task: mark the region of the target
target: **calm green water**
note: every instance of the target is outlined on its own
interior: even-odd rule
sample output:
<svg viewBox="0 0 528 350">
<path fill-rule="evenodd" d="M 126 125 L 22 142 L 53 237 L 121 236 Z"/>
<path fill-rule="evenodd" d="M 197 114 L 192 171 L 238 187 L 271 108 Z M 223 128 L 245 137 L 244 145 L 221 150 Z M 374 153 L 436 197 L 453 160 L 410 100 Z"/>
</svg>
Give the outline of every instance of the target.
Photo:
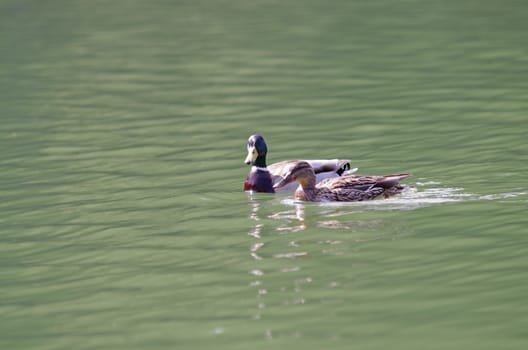
<svg viewBox="0 0 528 350">
<path fill-rule="evenodd" d="M 0 316 L 0 347 L 8 349 L 388 349 L 525 349 L 528 344 L 528 184 L 528 113 L 528 5 L 522 1 L 145 1 L 0 0 Z M 291 194 L 250 196 L 240 190 L 249 168 L 243 164 L 247 136 L 260 131 L 270 144 L 269 161 L 296 158 L 350 158 L 361 173 L 413 172 L 407 183 L 416 189 L 398 198 L 358 204 L 297 204 Z"/>
</svg>

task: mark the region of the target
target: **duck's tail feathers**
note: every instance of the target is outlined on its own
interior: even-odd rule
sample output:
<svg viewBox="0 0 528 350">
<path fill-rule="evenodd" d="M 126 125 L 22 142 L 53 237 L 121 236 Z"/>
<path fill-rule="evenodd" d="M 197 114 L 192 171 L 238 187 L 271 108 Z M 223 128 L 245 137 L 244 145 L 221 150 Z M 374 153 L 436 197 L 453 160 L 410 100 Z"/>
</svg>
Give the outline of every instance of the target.
<svg viewBox="0 0 528 350">
<path fill-rule="evenodd" d="M 383 187 L 388 189 L 398 185 L 400 181 L 401 180 L 410 176 L 412 175 L 408 173 L 404 173 L 402 174 L 395 174 L 383 176 L 383 177 L 378 183 Z"/>
</svg>

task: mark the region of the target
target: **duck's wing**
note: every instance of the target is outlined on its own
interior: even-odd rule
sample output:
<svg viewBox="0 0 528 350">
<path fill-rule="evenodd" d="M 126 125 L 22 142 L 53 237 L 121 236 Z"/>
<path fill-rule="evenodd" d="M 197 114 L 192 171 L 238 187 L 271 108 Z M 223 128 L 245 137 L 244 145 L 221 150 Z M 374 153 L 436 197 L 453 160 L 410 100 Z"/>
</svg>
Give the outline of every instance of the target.
<svg viewBox="0 0 528 350">
<path fill-rule="evenodd" d="M 303 160 L 309 163 L 314 170 L 315 174 L 324 173 L 335 173 L 335 176 L 341 176 L 344 172 L 352 170 L 350 165 L 351 161 L 347 159 L 321 159 L 319 160 Z"/>
<path fill-rule="evenodd" d="M 333 197 L 331 201 L 360 201 L 373 199 L 383 194 L 384 193 L 384 189 L 380 187 L 373 186 L 365 190 L 361 190 L 353 188 L 338 188 L 331 191 Z"/>
<path fill-rule="evenodd" d="M 271 175 L 274 183 L 276 183 L 279 179 L 284 178 L 290 174 L 293 167 L 300 161 L 296 160 L 286 160 L 284 161 L 278 162 L 267 166 L 267 168 Z"/>
<path fill-rule="evenodd" d="M 334 178 L 329 178 L 316 185 L 319 188 L 327 188 L 333 190 L 342 190 L 347 189 L 347 190 L 370 191 L 374 188 L 389 189 L 398 185 L 400 180 L 411 175 L 409 174 L 394 174 L 396 175 L 374 176 L 361 176 L 351 175 Z"/>
<path fill-rule="evenodd" d="M 373 199 L 382 195 L 386 197 L 400 193 L 406 187 L 399 184 L 400 180 L 410 175 L 408 174 L 396 174 L 398 175 L 375 176 L 344 176 L 336 178 L 330 178 L 316 185 L 319 199 L 325 201 L 360 201 Z"/>
</svg>

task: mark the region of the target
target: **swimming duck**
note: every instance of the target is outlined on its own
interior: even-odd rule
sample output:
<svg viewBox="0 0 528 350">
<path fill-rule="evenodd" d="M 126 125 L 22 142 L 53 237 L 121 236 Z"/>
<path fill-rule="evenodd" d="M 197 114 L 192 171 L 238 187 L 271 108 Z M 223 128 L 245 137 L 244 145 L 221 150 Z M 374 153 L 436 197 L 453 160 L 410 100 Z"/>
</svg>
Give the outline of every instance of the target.
<svg viewBox="0 0 528 350">
<path fill-rule="evenodd" d="M 383 195 L 385 198 L 402 192 L 407 187 L 399 184 L 399 181 L 411 175 L 409 173 L 380 176 L 361 176 L 349 175 L 331 178 L 326 179 L 316 184 L 314 171 L 310 164 L 299 160 L 284 179 L 273 186 L 278 188 L 294 181 L 299 182 L 299 186 L 295 193 L 296 199 L 307 201 L 361 201 L 375 198 Z"/>
<path fill-rule="evenodd" d="M 292 171 L 293 167 L 299 163 L 299 160 L 288 160 L 275 163 L 268 166 L 266 165 L 267 145 L 261 134 L 254 134 L 249 137 L 247 145 L 248 154 L 245 160 L 246 165 L 252 164 L 252 167 L 245 181 L 244 186 L 244 191 L 266 192 L 273 193 L 277 191 L 293 190 L 297 187 L 295 183 L 285 183 L 279 188 L 274 188 L 274 184 L 282 181 Z M 304 160 L 313 168 L 316 178 L 316 182 L 320 181 L 326 178 L 350 174 L 356 172 L 357 168 L 350 169 L 350 160 L 336 159 L 328 160 Z"/>
</svg>

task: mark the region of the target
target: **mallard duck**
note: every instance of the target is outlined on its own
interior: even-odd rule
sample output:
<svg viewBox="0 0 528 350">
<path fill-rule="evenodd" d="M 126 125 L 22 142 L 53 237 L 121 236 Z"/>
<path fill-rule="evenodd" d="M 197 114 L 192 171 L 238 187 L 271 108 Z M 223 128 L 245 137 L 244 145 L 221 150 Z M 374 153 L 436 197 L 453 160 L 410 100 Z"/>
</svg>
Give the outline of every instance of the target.
<svg viewBox="0 0 528 350">
<path fill-rule="evenodd" d="M 252 164 L 252 167 L 245 181 L 244 186 L 244 191 L 266 192 L 273 193 L 277 191 L 294 190 L 296 187 L 295 183 L 285 184 L 279 188 L 275 189 L 274 184 L 282 181 L 291 171 L 295 165 L 299 163 L 299 160 L 286 160 L 266 166 L 267 145 L 261 134 L 254 134 L 249 137 L 247 145 L 248 154 L 245 160 L 246 165 Z M 316 178 L 316 182 L 320 181 L 326 178 L 355 173 L 357 168 L 350 169 L 350 160 L 336 159 L 329 160 L 304 160 L 313 168 Z"/>
<path fill-rule="evenodd" d="M 279 182 L 274 185 L 276 189 L 292 182 L 298 182 L 299 186 L 295 193 L 296 199 L 307 201 L 361 201 L 375 198 L 383 195 L 385 198 L 402 192 L 406 187 L 399 184 L 400 180 L 410 176 L 410 174 L 399 174 L 380 176 L 361 176 L 349 175 L 331 178 L 326 179 L 316 184 L 314 171 L 310 164 L 304 161 L 300 161 L 295 164 L 290 173 Z"/>
</svg>

